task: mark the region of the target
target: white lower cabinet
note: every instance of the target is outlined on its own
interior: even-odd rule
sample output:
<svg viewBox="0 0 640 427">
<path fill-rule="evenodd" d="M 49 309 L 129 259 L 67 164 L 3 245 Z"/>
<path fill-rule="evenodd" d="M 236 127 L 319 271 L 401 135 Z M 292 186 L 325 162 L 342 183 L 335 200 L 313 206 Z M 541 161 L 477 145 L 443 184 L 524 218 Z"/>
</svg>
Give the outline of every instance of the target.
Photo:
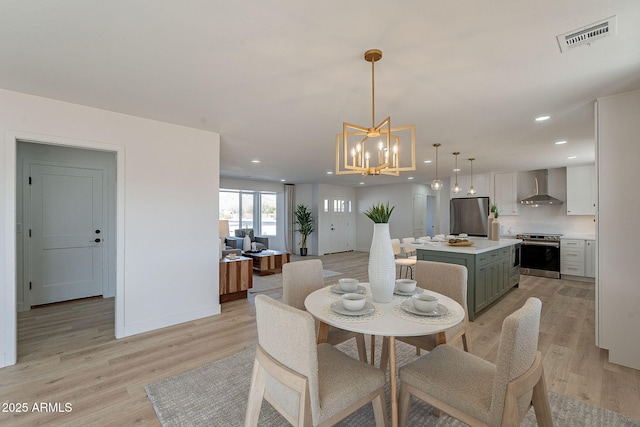
<svg viewBox="0 0 640 427">
<path fill-rule="evenodd" d="M 589 239 L 561 239 L 560 271 L 561 275 L 567 275 L 581 277 L 595 278 L 595 240 Z"/>
</svg>

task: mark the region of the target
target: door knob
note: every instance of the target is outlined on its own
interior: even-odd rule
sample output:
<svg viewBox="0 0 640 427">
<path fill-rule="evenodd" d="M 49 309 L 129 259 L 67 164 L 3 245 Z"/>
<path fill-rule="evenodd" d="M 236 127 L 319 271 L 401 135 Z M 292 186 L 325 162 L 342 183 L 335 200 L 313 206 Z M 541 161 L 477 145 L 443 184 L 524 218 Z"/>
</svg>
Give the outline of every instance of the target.
<svg viewBox="0 0 640 427">
<path fill-rule="evenodd" d="M 100 229 L 96 229 L 95 232 L 96 234 L 100 234 L 101 232 L 101 230 Z"/>
<path fill-rule="evenodd" d="M 94 242 L 99 243 L 101 242 L 101 239 L 100 238 L 96 238 L 94 241 Z"/>
</svg>

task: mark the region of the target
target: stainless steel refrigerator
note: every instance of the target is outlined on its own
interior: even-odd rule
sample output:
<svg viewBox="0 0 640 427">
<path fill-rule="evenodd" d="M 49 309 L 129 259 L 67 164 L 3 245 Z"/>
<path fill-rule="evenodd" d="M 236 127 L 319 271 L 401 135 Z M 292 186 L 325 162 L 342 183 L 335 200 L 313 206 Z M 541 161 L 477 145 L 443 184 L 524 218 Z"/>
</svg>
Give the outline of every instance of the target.
<svg viewBox="0 0 640 427">
<path fill-rule="evenodd" d="M 488 233 L 489 197 L 472 197 L 470 198 L 455 198 L 450 200 L 450 233 L 454 235 L 465 233 L 471 236 L 478 236 L 487 237 Z"/>
</svg>

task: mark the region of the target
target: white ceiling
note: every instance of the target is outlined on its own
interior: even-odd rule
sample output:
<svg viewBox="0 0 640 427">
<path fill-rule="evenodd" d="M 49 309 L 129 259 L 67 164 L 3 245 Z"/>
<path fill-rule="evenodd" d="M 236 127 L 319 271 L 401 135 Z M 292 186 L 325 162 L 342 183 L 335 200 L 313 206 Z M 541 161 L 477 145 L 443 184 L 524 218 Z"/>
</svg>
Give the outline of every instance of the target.
<svg viewBox="0 0 640 427">
<path fill-rule="evenodd" d="M 347 185 L 405 182 L 410 175 L 418 182 L 430 182 L 434 177 L 434 165 L 422 161 L 435 158 L 432 143 L 440 142 L 440 177 L 452 174 L 454 151 L 460 151 L 461 174 L 468 174 L 468 158 L 475 156 L 474 173 L 550 168 L 594 162 L 593 102 L 596 98 L 640 88 L 640 1 L 634 0 L 410 0 L 399 2 L 376 0 L 280 1 L 62 0 L 0 0 L 0 84 L 3 88 L 221 133 L 221 176 L 298 183 L 320 182 Z M 382 49 L 384 58 L 375 65 L 377 123 L 390 114 L 395 126 L 416 124 L 418 169 L 395 177 L 330 176 L 326 172 L 335 169 L 335 134 L 342 131 L 342 121 L 365 125 L 371 122 L 371 65 L 363 60 L 363 53 L 370 48 Z M 617 15 L 618 34 L 561 54 L 556 36 L 612 16 Z M 537 124 L 533 118 L 548 113 L 551 120 Z M 553 145 L 556 140 L 568 140 L 564 146 Z"/>
</svg>

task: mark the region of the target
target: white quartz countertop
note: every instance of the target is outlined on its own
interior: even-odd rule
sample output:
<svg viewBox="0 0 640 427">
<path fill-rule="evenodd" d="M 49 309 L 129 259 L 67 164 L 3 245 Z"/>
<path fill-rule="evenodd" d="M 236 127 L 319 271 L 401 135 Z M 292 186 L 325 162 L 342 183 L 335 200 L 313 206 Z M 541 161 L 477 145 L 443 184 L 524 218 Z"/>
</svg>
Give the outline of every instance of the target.
<svg viewBox="0 0 640 427">
<path fill-rule="evenodd" d="M 522 240 L 509 238 L 496 241 L 485 238 L 478 238 L 470 237 L 469 240 L 474 242 L 474 245 L 470 246 L 450 246 L 445 242 L 427 242 L 423 244 L 418 243 L 412 244 L 402 244 L 401 247 L 411 248 L 415 248 L 419 250 L 423 250 L 458 253 L 474 254 L 478 254 L 514 245 L 522 242 Z"/>
</svg>

